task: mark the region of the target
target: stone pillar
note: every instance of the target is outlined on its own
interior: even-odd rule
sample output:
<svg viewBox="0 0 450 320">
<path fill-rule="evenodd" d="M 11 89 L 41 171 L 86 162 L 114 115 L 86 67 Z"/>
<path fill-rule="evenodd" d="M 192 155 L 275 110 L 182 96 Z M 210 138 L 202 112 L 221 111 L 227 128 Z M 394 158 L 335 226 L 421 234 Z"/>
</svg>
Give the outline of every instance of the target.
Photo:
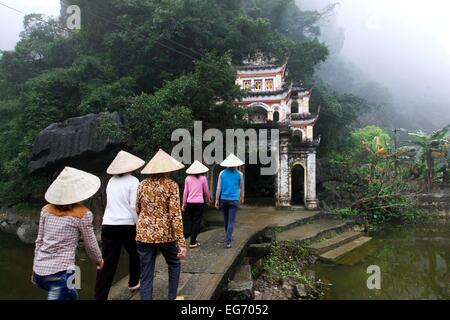
<svg viewBox="0 0 450 320">
<path fill-rule="evenodd" d="M 311 210 L 317 209 L 318 203 L 316 192 L 316 151 L 309 151 L 307 158 L 307 175 L 306 198 L 306 209 Z"/>
<path fill-rule="evenodd" d="M 288 147 L 289 135 L 284 133 L 285 132 L 280 132 L 280 143 L 279 154 L 280 158 L 279 165 L 279 169 L 277 175 L 277 206 L 282 207 L 289 207 L 291 204 L 291 200 L 289 190 L 289 162 Z"/>
</svg>

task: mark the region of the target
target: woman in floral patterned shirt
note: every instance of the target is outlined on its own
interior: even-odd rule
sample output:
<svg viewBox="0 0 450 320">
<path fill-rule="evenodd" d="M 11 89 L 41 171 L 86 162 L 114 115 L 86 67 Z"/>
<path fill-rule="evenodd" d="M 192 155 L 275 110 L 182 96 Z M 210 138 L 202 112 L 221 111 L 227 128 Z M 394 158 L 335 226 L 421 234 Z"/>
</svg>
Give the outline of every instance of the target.
<svg viewBox="0 0 450 320">
<path fill-rule="evenodd" d="M 186 245 L 184 235 L 180 203 L 179 186 L 169 177 L 171 172 L 181 169 L 185 166 L 160 149 L 143 170 L 141 174 L 149 174 L 150 177 L 141 182 L 138 189 L 136 208 L 138 218 L 136 239 L 141 262 L 141 283 L 140 294 L 142 300 L 152 300 L 153 294 L 153 281 L 157 249 L 160 250 L 168 265 L 169 281 L 169 300 L 176 299 L 181 268 L 180 259 L 186 258 Z"/>
</svg>

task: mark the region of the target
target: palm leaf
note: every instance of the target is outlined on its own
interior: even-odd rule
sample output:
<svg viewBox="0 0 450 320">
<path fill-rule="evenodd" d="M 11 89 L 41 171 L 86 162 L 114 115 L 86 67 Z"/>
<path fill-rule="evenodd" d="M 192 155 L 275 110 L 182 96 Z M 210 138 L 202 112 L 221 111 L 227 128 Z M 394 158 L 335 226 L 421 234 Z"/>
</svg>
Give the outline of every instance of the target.
<svg viewBox="0 0 450 320">
<path fill-rule="evenodd" d="M 449 125 L 435 132 L 431 135 L 431 139 L 433 140 L 437 140 L 447 138 L 449 134 L 450 129 L 450 125 Z"/>
</svg>

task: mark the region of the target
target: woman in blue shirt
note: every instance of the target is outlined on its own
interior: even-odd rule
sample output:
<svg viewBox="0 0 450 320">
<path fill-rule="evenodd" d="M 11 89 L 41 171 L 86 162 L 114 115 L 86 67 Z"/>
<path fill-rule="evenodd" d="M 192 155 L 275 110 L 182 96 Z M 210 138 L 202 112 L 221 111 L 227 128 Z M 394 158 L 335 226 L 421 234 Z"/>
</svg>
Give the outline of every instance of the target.
<svg viewBox="0 0 450 320">
<path fill-rule="evenodd" d="M 244 177 L 242 172 L 237 169 L 245 163 L 238 158 L 234 154 L 230 154 L 220 165 L 226 168 L 220 172 L 217 186 L 216 197 L 216 201 L 215 205 L 218 210 L 220 207 L 224 215 L 224 223 L 226 235 L 224 244 L 225 248 L 231 248 L 233 232 L 238 208 L 240 204 L 243 204 L 244 200 Z"/>
</svg>

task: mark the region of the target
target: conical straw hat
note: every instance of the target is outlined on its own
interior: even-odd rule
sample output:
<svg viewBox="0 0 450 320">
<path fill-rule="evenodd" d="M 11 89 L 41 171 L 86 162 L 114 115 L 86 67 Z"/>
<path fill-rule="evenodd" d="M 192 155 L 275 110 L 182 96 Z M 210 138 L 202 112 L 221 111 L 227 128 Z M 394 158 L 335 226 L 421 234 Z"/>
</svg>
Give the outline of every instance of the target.
<svg viewBox="0 0 450 320">
<path fill-rule="evenodd" d="M 136 156 L 124 151 L 120 151 L 115 158 L 108 168 L 106 173 L 113 175 L 128 173 L 136 170 L 140 168 L 145 165 L 145 161 Z"/>
<path fill-rule="evenodd" d="M 184 165 L 172 157 L 160 148 L 159 150 L 155 155 L 144 168 L 141 173 L 144 174 L 153 174 L 166 173 L 176 171 L 184 168 Z"/>
<path fill-rule="evenodd" d="M 203 174 L 209 171 L 209 168 L 207 167 L 197 160 L 186 170 L 186 173 L 190 175 Z"/>
<path fill-rule="evenodd" d="M 233 154 L 230 154 L 220 165 L 223 167 L 227 167 L 231 168 L 234 167 L 238 167 L 244 165 L 245 163 L 238 158 L 238 157 Z"/>
<path fill-rule="evenodd" d="M 91 197 L 98 191 L 101 185 L 100 179 L 96 176 L 80 170 L 69 167 L 65 167 L 63 170 L 50 186 L 45 195 L 45 199 L 50 203 L 56 205 L 66 205 L 78 203 Z"/>
</svg>

